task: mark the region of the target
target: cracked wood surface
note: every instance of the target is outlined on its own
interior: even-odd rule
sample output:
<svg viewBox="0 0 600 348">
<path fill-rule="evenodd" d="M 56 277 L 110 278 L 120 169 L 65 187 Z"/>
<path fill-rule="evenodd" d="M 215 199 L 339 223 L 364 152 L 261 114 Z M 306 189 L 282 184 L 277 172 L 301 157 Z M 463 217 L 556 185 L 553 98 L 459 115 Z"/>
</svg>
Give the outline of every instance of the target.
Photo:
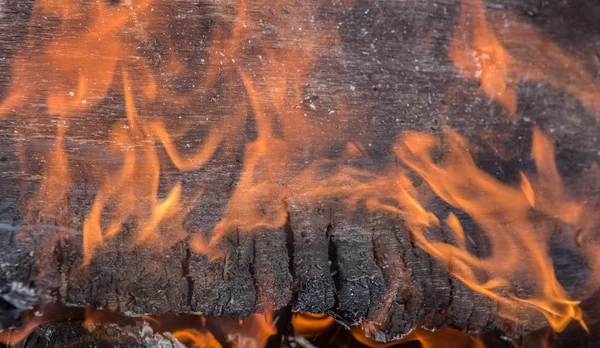
<svg viewBox="0 0 600 348">
<path fill-rule="evenodd" d="M 11 284 L 21 283 L 36 289 L 40 301 L 58 300 L 70 306 L 96 306 L 132 315 L 172 313 L 198 313 L 241 318 L 258 311 L 292 305 L 295 311 L 326 312 L 348 326 L 364 320 L 381 324 L 380 340 L 402 336 L 420 322 L 431 328 L 450 326 L 477 332 L 496 326 L 512 335 L 546 326 L 543 316 L 524 317 L 517 325 L 495 317 L 497 304 L 448 275 L 444 267 L 413 243 L 408 229 L 398 217 L 360 212 L 348 215 L 335 201 L 322 201 L 309 206 L 291 200 L 286 203 L 287 223 L 279 228 L 229 232 L 218 244 L 225 256 L 215 260 L 192 249 L 186 239 L 161 252 L 150 246 L 128 247 L 136 221 L 127 222 L 119 235 L 104 246 L 84 269 L 81 228 L 99 185 L 93 178 L 95 168 L 110 164 L 112 158 L 95 154 L 96 146 L 107 144 L 106 136 L 100 133 L 123 114 L 123 96 L 110 92 L 96 110 L 78 113 L 74 122 L 81 127 L 66 136 L 66 153 L 84 167 L 73 170 L 81 174 L 70 186 L 63 216 L 33 215 L 26 203 L 38 190 L 55 130 L 50 120 L 23 112 L 14 120 L 0 122 L 0 249 L 0 293 L 9 293 Z M 339 136 L 325 155 L 333 157 L 340 154 L 347 142 L 360 139 L 372 161 L 358 166 L 378 168 L 395 161 L 391 147 L 400 132 L 409 129 L 439 134 L 445 123 L 486 151 L 480 166 L 500 179 L 513 182 L 522 166 L 530 165 L 530 131 L 535 125 L 552 134 L 556 142 L 558 162 L 567 181 L 597 163 L 600 128 L 598 114 L 585 108 L 576 97 L 553 87 L 524 81 L 519 85 L 516 121 L 512 121 L 507 110 L 487 97 L 476 82 L 462 80 L 448 56 L 448 43 L 459 16 L 458 0 L 401 1 L 356 1 L 349 10 L 338 15 L 341 52 L 324 51 L 304 86 L 304 95 L 317 96 L 317 108 L 328 109 L 336 98 L 344 98 L 349 117 L 336 126 Z M 599 7 L 595 1 L 574 0 L 560 3 L 509 0 L 485 2 L 488 10 L 507 11 L 523 17 L 580 60 L 597 81 L 600 48 Z M 182 173 L 168 166 L 160 173 L 166 182 L 177 180 L 205 187 L 204 199 L 194 205 L 183 226 L 192 234 L 206 234 L 219 222 L 241 173 L 244 151 L 239 144 L 222 147 L 203 169 Z M 0 54 L 0 95 L 6 95 L 11 78 L 10 65 L 26 37 L 31 5 L 26 1 L 0 1 Z M 219 116 L 229 112 L 228 100 L 244 100 L 242 90 L 233 88 L 208 93 L 217 101 L 212 111 Z M 206 13 L 198 13 L 181 20 L 179 27 L 158 35 L 173 35 L 182 27 L 201 37 Z M 494 135 L 506 135 L 511 159 L 506 161 L 489 140 Z M 572 261 L 560 263 L 573 283 L 586 275 L 582 266 Z M 427 230 L 428 238 L 454 244 L 450 233 L 442 228 Z M 180 44 L 179 53 L 193 57 L 201 55 L 204 48 Z M 240 140 L 251 139 L 254 128 L 249 124 L 246 129 L 229 132 Z M 166 19 L 176 15 L 179 7 L 193 2 L 175 2 L 163 15 Z M 22 172 L 17 152 L 27 153 L 29 171 Z M 600 200 L 598 187 L 590 187 L 590 198 Z M 475 224 L 464 215 L 462 224 L 477 231 Z M 163 54 L 164 48 L 154 46 L 155 56 Z M 485 255 L 485 244 L 480 242 L 478 253 Z M 156 59 L 157 71 L 167 62 Z M 186 79 L 175 81 L 185 90 Z M 439 211 L 451 209 L 441 201 Z M 206 11 L 217 10 L 212 3 Z"/>
</svg>

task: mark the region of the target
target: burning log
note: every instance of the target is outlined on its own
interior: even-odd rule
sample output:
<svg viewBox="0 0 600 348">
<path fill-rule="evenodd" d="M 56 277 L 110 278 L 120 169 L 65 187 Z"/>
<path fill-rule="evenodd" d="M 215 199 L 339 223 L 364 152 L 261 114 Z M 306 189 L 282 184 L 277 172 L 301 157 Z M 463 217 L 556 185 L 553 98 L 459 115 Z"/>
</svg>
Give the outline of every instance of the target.
<svg viewBox="0 0 600 348">
<path fill-rule="evenodd" d="M 161 2 L 143 1 L 0 3 L 0 18 L 7 18 L 0 42 L 4 58 L 0 62 L 0 177 L 0 330 L 15 324 L 21 312 L 56 302 L 72 307 L 94 307 L 133 316 L 190 313 L 237 318 L 289 306 L 298 312 L 326 313 L 347 327 L 362 325 L 367 335 L 381 342 L 400 338 L 420 324 L 429 329 L 455 328 L 473 333 L 499 328 L 511 338 L 548 326 L 560 332 L 572 321 L 584 326 L 598 314 L 583 312 L 580 304 L 598 292 L 598 148 L 600 93 L 596 80 L 600 37 L 594 24 L 600 9 L 592 0 L 557 4 L 535 1 L 345 1 L 309 1 L 301 4 L 240 1 Z"/>
</svg>

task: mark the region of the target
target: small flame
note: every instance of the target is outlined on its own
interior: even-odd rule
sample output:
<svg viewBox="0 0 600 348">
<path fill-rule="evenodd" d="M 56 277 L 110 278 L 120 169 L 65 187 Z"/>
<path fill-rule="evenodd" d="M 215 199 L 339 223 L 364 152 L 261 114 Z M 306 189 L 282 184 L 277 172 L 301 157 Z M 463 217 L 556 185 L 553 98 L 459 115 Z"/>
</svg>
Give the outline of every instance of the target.
<svg viewBox="0 0 600 348">
<path fill-rule="evenodd" d="M 210 332 L 206 332 L 195 329 L 186 329 L 174 332 L 172 336 L 189 348 L 221 348 L 222 346 L 214 337 Z"/>
<path fill-rule="evenodd" d="M 64 123 L 58 122 L 57 129 L 57 134 L 54 147 L 46 164 L 45 170 L 47 174 L 47 178 L 42 184 L 34 200 L 31 205 L 32 209 L 40 205 L 39 210 L 40 214 L 46 218 L 59 220 L 60 212 L 63 208 L 66 199 L 68 186 L 70 182 L 70 175 L 68 169 L 68 162 L 64 147 L 64 138 L 66 126 Z"/>
<path fill-rule="evenodd" d="M 50 322 L 66 319 L 67 315 L 58 310 L 56 305 L 51 304 L 43 307 L 35 311 L 28 311 L 24 312 L 22 318 L 24 323 L 22 327 L 10 329 L 5 329 L 0 332 L 0 343 L 5 344 L 10 346 L 17 345 L 26 338 L 38 327 Z"/>
<path fill-rule="evenodd" d="M 361 326 L 352 327 L 352 335 L 357 341 L 366 346 L 374 348 L 386 348 L 413 341 L 419 342 L 422 348 L 450 348 L 454 347 L 473 348 L 485 348 L 484 344 L 479 337 L 469 335 L 464 332 L 452 329 L 445 329 L 434 332 L 418 327 L 402 338 L 398 340 L 385 343 L 376 342 L 364 334 L 372 330 L 378 331 L 370 324 L 364 324 Z"/>
<path fill-rule="evenodd" d="M 306 338 L 310 338 L 315 336 L 321 333 L 325 332 L 335 325 L 335 320 L 331 317 L 327 315 L 323 314 L 300 313 L 296 313 L 292 318 L 292 325 L 295 331 L 302 336 Z"/>
<path fill-rule="evenodd" d="M 265 347 L 270 337 L 278 332 L 275 326 L 279 320 L 272 311 L 266 310 L 264 314 L 255 314 L 240 320 L 224 317 L 187 316 L 184 318 L 179 318 L 171 316 L 152 318 L 148 317 L 144 320 L 149 320 L 155 324 L 154 326 L 158 327 L 158 331 L 163 332 L 169 329 L 173 331 L 172 336 L 187 347 L 211 347 L 232 346 L 244 348 L 258 348 Z"/>
<path fill-rule="evenodd" d="M 277 333 L 272 311 L 268 311 L 264 314 L 255 314 L 241 321 L 238 330 L 229 334 L 229 339 L 237 346 L 241 348 L 256 348 L 265 347 L 269 337 Z"/>
<path fill-rule="evenodd" d="M 584 106 L 593 111 L 600 111 L 600 90 L 583 66 L 562 49 L 531 25 L 510 13 L 497 11 L 486 14 L 482 0 L 462 0 L 460 19 L 449 49 L 449 56 L 465 80 L 476 79 L 487 96 L 497 101 L 507 109 L 513 117 L 517 110 L 517 88 L 520 82 L 524 80 L 548 84 L 562 89 L 578 98 Z"/>
<path fill-rule="evenodd" d="M 48 113 L 67 116 L 92 107 L 101 101 L 107 93 L 112 83 L 115 70 L 118 62 L 126 62 L 131 52 L 118 41 L 116 31 L 129 20 L 147 10 L 151 2 L 150 0 L 143 0 L 129 8 L 117 8 L 109 6 L 104 1 L 98 1 L 91 5 L 76 2 L 38 1 L 32 15 L 30 34 L 35 37 L 36 21 L 48 16 L 57 16 L 61 23 L 57 35 L 52 42 L 40 52 L 20 56 L 14 65 L 12 89 L 8 96 L 0 106 L 0 115 L 4 114 L 12 108 L 22 105 L 26 98 L 32 97 L 42 86 L 35 66 L 41 61 L 50 63 L 53 69 L 47 69 L 45 79 L 50 87 L 47 98 Z M 73 29 L 89 25 L 89 30 L 79 35 L 73 35 Z"/>
<path fill-rule="evenodd" d="M 211 332 L 206 329 L 206 318 L 201 315 L 200 320 L 199 327 L 189 328 L 178 330 L 173 333 L 173 337 L 183 344 L 189 348 L 220 348 L 222 347 L 221 343 L 217 340 Z"/>
<path fill-rule="evenodd" d="M 465 79 L 476 78 L 487 95 L 503 104 L 513 115 L 516 111 L 516 89 L 509 77 L 510 68 L 514 63 L 508 53 L 501 45 L 493 32 L 489 27 L 486 21 L 484 8 L 480 0 L 462 0 L 461 5 L 461 15 L 453 44 L 450 49 L 449 55 Z"/>
<path fill-rule="evenodd" d="M 172 226 L 182 226 L 182 220 L 189 210 L 190 203 L 181 199 L 182 191 L 181 183 L 174 184 L 164 200 L 159 201 L 158 196 L 160 173 L 160 166 L 156 148 L 153 142 L 159 139 L 153 132 L 157 130 L 164 135 L 164 131 L 159 124 L 154 123 L 149 126 L 140 119 L 134 104 L 128 74 L 123 70 L 123 77 L 127 123 L 122 123 L 114 132 L 114 144 L 118 144 L 116 151 L 123 152 L 123 166 L 118 172 L 110 176 L 99 191 L 84 225 L 84 265 L 88 265 L 95 251 L 103 245 L 104 239 L 113 237 L 118 233 L 126 219 L 134 216 L 139 224 L 134 245 L 145 242 L 153 238 L 158 238 L 157 243 L 166 249 L 184 238 L 186 234 L 181 230 L 167 229 L 166 221 Z M 111 222 L 106 230 L 102 230 L 102 214 L 111 202 L 116 202 L 116 208 Z M 141 149 L 136 143 L 143 139 Z M 170 152 L 178 157 L 172 147 Z M 163 230 L 159 235 L 158 230 Z"/>
<path fill-rule="evenodd" d="M 269 337 L 277 333 L 275 328 L 276 320 L 272 312 L 268 311 L 264 314 L 255 314 L 241 320 L 235 320 L 231 318 L 219 317 L 214 317 L 208 318 L 200 316 L 200 321 L 197 326 L 189 327 L 176 330 L 173 334 L 175 338 L 188 347 L 221 347 L 222 344 L 229 343 L 236 347 L 245 348 L 260 348 L 265 347 Z M 225 340 L 220 342 L 216 339 L 214 334 L 207 328 L 207 321 L 213 321 L 213 326 L 217 326 L 222 334 L 219 338 Z"/>
<path fill-rule="evenodd" d="M 38 326 L 42 325 L 51 320 L 39 318 L 34 318 L 26 323 L 24 327 L 18 329 L 6 330 L 0 332 L 0 343 L 2 343 L 10 346 L 15 345 L 27 338 Z"/>
</svg>

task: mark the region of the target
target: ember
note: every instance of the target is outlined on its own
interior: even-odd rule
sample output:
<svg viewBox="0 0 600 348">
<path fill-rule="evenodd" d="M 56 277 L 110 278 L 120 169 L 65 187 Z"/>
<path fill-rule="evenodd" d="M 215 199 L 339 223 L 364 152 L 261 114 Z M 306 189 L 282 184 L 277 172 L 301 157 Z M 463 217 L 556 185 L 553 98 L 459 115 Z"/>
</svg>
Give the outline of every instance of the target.
<svg viewBox="0 0 600 348">
<path fill-rule="evenodd" d="M 600 6 L 591 2 L 577 5 L 540 2 L 464 0 L 443 4 L 438 0 L 410 1 L 311 0 L 306 2 L 233 0 L 169 1 L 38 0 L 30 3 L 0 2 L 0 17 L 8 23 L 0 37 L 0 248 L 0 341 L 12 347 L 124 344 L 167 347 L 390 346 L 418 344 L 422 347 L 572 346 L 596 341 L 599 313 L 600 147 L 600 88 L 597 82 L 599 34 L 589 13 L 600 15 Z"/>
</svg>

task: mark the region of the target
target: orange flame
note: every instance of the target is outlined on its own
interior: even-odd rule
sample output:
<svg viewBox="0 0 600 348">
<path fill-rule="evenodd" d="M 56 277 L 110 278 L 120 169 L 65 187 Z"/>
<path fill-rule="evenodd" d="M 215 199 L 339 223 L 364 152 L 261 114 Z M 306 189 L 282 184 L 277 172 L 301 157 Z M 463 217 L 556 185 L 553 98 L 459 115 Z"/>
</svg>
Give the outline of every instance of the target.
<svg viewBox="0 0 600 348">
<path fill-rule="evenodd" d="M 223 347 L 218 341 L 213 335 L 213 334 L 206 329 L 206 319 L 204 316 L 200 316 L 200 322 L 198 327 L 188 328 L 183 329 L 173 332 L 173 337 L 183 344 L 187 347 L 194 348 L 218 348 Z M 160 322 L 156 321 L 156 323 L 160 325 Z"/>
<path fill-rule="evenodd" d="M 185 329 L 173 333 L 173 337 L 190 348 L 221 348 L 222 346 L 214 337 L 210 332 L 203 332 L 196 329 Z"/>
<path fill-rule="evenodd" d="M 70 117 L 98 106 L 121 77 L 126 118 L 115 123 L 109 134 L 113 152 L 123 163 L 117 171 L 101 170 L 97 175 L 102 182 L 84 224 L 84 266 L 90 263 L 94 254 L 130 220 L 136 223 L 134 245 L 152 242 L 164 249 L 187 237 L 188 233 L 182 228 L 183 220 L 201 194 L 202 189 L 186 199 L 181 182 L 174 183 L 164 199 L 160 200 L 161 163 L 157 141 L 162 144 L 172 164 L 180 171 L 192 171 L 204 166 L 223 143 L 233 141 L 251 113 L 258 135 L 257 139 L 247 143 L 242 177 L 227 206 L 225 216 L 216 228 L 208 243 L 199 235 L 194 235 L 189 243 L 196 251 L 218 257 L 220 252 L 214 246 L 225 234 L 237 228 L 249 232 L 259 227 L 282 226 L 286 218 L 283 201 L 287 194 L 282 185 L 293 172 L 286 164 L 297 161 L 289 156 L 291 146 L 300 146 L 307 141 L 302 134 L 313 132 L 322 125 L 306 119 L 305 112 L 294 106 L 304 99 L 302 84 L 314 65 L 313 52 L 317 45 L 336 44 L 337 35 L 318 35 L 326 24 L 307 20 L 311 14 L 303 7 L 284 8 L 276 5 L 270 15 L 277 26 L 277 35 L 290 45 L 274 48 L 261 29 L 257 30 L 256 22 L 263 20 L 249 15 L 264 12 L 245 0 L 235 1 L 237 17 L 230 31 L 225 23 L 217 23 L 211 52 L 218 52 L 209 59 L 206 78 L 191 95 L 202 94 L 218 82 L 217 77 L 224 71 L 226 83 L 234 85 L 236 79 L 241 80 L 249 103 L 242 103 L 229 117 L 212 126 L 202 145 L 191 155 L 178 150 L 174 142 L 175 137 L 185 134 L 185 130 L 168 131 L 163 122 L 150 119 L 137 110 L 149 110 L 160 97 L 175 105 L 190 103 L 181 98 L 164 95 L 148 62 L 137 56 L 135 43 L 146 40 L 146 29 L 151 23 L 154 3 L 146 0 L 127 5 L 110 6 L 100 1 L 94 4 L 72 3 L 66 4 L 50 1 L 37 2 L 31 24 L 32 36 L 36 21 L 49 15 L 56 15 L 62 20 L 55 39 L 33 56 L 21 55 L 15 63 L 12 90 L 0 107 L 0 112 L 4 115 L 14 108 L 23 106 L 25 99 L 44 93 L 49 114 L 60 116 L 61 124 L 57 132 L 56 152 L 36 201 L 64 202 L 69 184 L 69 163 L 62 146 Z M 30 67 L 42 61 L 53 68 L 44 79 L 49 84 L 47 90 L 40 89 L 39 78 Z M 171 54 L 168 66 L 177 71 L 184 69 Z M 296 12 L 291 21 L 280 21 L 282 14 L 290 9 Z M 246 42 L 257 42 L 257 52 L 246 53 Z M 272 137 L 280 124 L 285 140 Z M 135 83 L 128 76 L 136 74 Z M 271 114 L 278 114 L 276 123 Z M 80 26 L 89 28 L 81 33 Z"/>
<path fill-rule="evenodd" d="M 27 322 L 24 327 L 18 329 L 6 330 L 0 332 L 0 342 L 9 345 L 15 345 L 28 337 L 38 326 L 42 325 L 48 321 L 48 319 L 36 318 Z"/>
<path fill-rule="evenodd" d="M 276 334 L 277 330 L 274 327 L 275 323 L 272 311 L 268 311 L 264 314 L 255 314 L 242 320 L 236 321 L 230 318 L 212 318 L 208 319 L 202 316 L 198 327 L 193 327 L 177 330 L 172 334 L 176 339 L 190 347 L 221 347 L 221 344 L 206 327 L 207 320 L 212 320 L 216 322 L 220 329 L 226 336 L 225 338 L 236 347 L 255 348 L 264 347 L 271 335 Z"/>
<path fill-rule="evenodd" d="M 484 91 L 489 97 L 497 100 L 512 113 L 516 113 L 516 91 L 509 75 L 509 68 L 513 63 L 512 59 L 499 42 L 494 33 L 490 29 L 486 21 L 484 8 L 480 0 L 462 0 L 461 5 L 461 15 L 453 44 L 450 49 L 449 54 L 454 63 L 461 72 L 465 79 L 477 78 Z"/>
<path fill-rule="evenodd" d="M 269 337 L 277 333 L 277 331 L 274 326 L 275 324 L 272 311 L 268 311 L 264 314 L 255 314 L 241 321 L 238 330 L 229 334 L 230 340 L 237 346 L 243 348 L 257 348 L 265 346 Z"/>
<path fill-rule="evenodd" d="M 131 51 L 120 43 L 116 33 L 127 21 L 147 10 L 151 2 L 150 0 L 143 0 L 130 7 L 120 7 L 108 6 L 104 1 L 98 1 L 93 4 L 86 4 L 74 1 L 42 1 L 36 2 L 30 29 L 31 36 L 35 35 L 35 22 L 46 16 L 57 16 L 60 21 L 60 27 L 54 40 L 40 52 L 35 52 L 34 56 L 22 55 L 14 65 L 12 89 L 9 95 L 0 106 L 0 115 L 21 104 L 42 86 L 34 65 L 41 61 L 49 63 L 52 69 L 47 69 L 45 79 L 49 88 L 46 102 L 49 114 L 69 115 L 90 108 L 102 100 L 111 86 L 117 62 L 133 64 L 127 61 Z M 72 33 L 82 31 L 75 28 L 89 27 L 84 33 L 74 35 Z"/>
<path fill-rule="evenodd" d="M 48 305 L 34 312 L 28 311 L 23 314 L 24 326 L 17 328 L 4 330 L 0 331 L 0 343 L 8 345 L 16 345 L 25 339 L 38 327 L 47 323 L 63 319 L 65 319 L 66 315 L 56 310 L 54 305 Z"/>
<path fill-rule="evenodd" d="M 584 106 L 593 111 L 600 110 L 600 90 L 584 67 L 567 53 L 531 25 L 510 13 L 497 11 L 486 14 L 482 0 L 462 0 L 460 19 L 449 49 L 449 55 L 464 79 L 477 79 L 486 95 L 502 104 L 513 116 L 517 110 L 517 88 L 520 82 L 524 80 L 547 84 L 560 88 L 578 98 Z"/>
<path fill-rule="evenodd" d="M 352 336 L 363 345 L 375 348 L 386 348 L 413 341 L 419 342 L 422 348 L 451 348 L 455 347 L 472 348 L 486 348 L 480 338 L 472 336 L 460 331 L 452 329 L 445 329 L 434 332 L 426 330 L 420 327 L 417 328 L 399 340 L 383 343 L 377 342 L 365 335 L 365 332 L 374 329 L 367 325 L 357 326 L 352 328 Z"/>
<path fill-rule="evenodd" d="M 520 189 L 503 184 L 477 167 L 469 154 L 466 141 L 451 130 L 447 130 L 446 158 L 436 164 L 431 155 L 432 150 L 441 149 L 441 144 L 432 136 L 414 133 L 406 135 L 396 146 L 396 153 L 410 167 L 426 180 L 437 195 L 453 206 L 468 213 L 485 233 L 491 244 L 491 256 L 483 259 L 476 257 L 467 250 L 464 243 L 464 233 L 455 218 L 449 217 L 450 229 L 459 243 L 456 247 L 450 244 L 428 241 L 422 229 L 433 224 L 442 225 L 432 218 L 425 224 L 413 224 L 412 230 L 417 241 L 422 248 L 448 265 L 450 272 L 470 287 L 498 301 L 501 305 L 499 315 L 516 321 L 515 302 L 524 304 L 541 312 L 555 330 L 560 331 L 572 320 L 578 321 L 585 327 L 577 301 L 571 301 L 555 277 L 551 259 L 546 250 L 550 231 L 540 231 L 530 214 L 531 193 L 525 193 Z M 556 217 L 574 223 L 582 207 L 576 203 L 567 202 L 552 189 L 549 196 L 537 195 L 536 200 L 538 207 L 553 202 L 569 213 Z M 540 155 L 554 157 L 553 153 L 544 153 L 539 144 L 547 144 L 548 140 L 543 138 L 537 130 L 534 134 L 533 155 L 542 177 L 541 183 L 549 178 L 556 184 L 555 169 L 549 169 Z M 511 280 L 524 276 L 535 281 L 536 289 L 528 298 L 521 298 L 510 291 Z M 483 280 L 480 274 L 487 274 L 489 280 Z M 526 271 L 526 275 L 518 274 Z M 507 290 L 509 295 L 503 295 Z"/>
<path fill-rule="evenodd" d="M 153 135 L 156 130 L 164 136 L 165 131 L 157 122 L 148 126 L 141 121 L 134 105 L 127 72 L 123 72 L 126 113 L 128 121 L 114 130 L 114 143 L 120 146 L 115 150 L 123 152 L 124 160 L 123 167 L 116 175 L 110 176 L 98 193 L 84 226 L 84 266 L 89 263 L 95 251 L 102 246 L 104 239 L 115 236 L 120 230 L 122 225 L 127 218 L 134 216 L 139 223 L 135 245 L 154 238 L 162 243 L 156 243 L 166 249 L 184 238 L 186 234 L 180 229 L 167 229 L 166 222 L 173 226 L 181 226 L 183 217 L 189 212 L 190 203 L 181 199 L 181 183 L 177 183 L 169 192 L 164 200 L 158 201 L 160 166 L 156 148 L 153 141 L 161 137 Z M 116 202 L 116 207 L 112 221 L 104 232 L 101 226 L 101 216 L 111 200 Z M 204 148 L 194 162 L 201 162 L 206 159 Z M 179 156 L 168 142 L 167 147 L 174 156 Z M 141 150 L 136 144 L 142 139 Z M 160 229 L 162 233 L 156 233 Z"/>
<path fill-rule="evenodd" d="M 279 2 L 265 11 L 262 4 L 243 0 L 227 2 L 223 7 L 232 12 L 233 24 L 219 18 L 212 33 L 205 73 L 186 96 L 175 96 L 167 87 L 170 78 L 189 73 L 175 52 L 169 53 L 165 70 L 158 74 L 149 62 L 138 54 L 138 44 L 150 41 L 147 30 L 154 22 L 153 6 L 166 6 L 149 0 L 134 1 L 128 5 L 111 6 L 102 1 L 90 2 L 46 0 L 36 2 L 29 30 L 31 51 L 21 52 L 15 60 L 11 89 L 0 107 L 0 118 L 29 111 L 42 99 L 47 110 L 32 110 L 56 121 L 54 145 L 48 156 L 40 189 L 30 204 L 46 216 L 61 222 L 71 184 L 77 180 L 67 142 L 82 117 L 91 118 L 93 109 L 104 107 L 106 96 L 113 92 L 124 100 L 124 110 L 101 141 L 111 147 L 97 152 L 111 160 L 110 166 L 94 165 L 95 199 L 83 222 L 84 266 L 89 264 L 109 239 L 119 234 L 127 223 L 134 226 L 132 246 L 151 242 L 159 252 L 186 238 L 195 251 L 219 258 L 218 242 L 233 230 L 251 232 L 257 229 L 281 227 L 287 222 L 287 203 L 307 204 L 340 198 L 340 209 L 350 213 L 362 204 L 372 211 L 391 211 L 406 223 L 419 246 L 445 264 L 449 272 L 468 286 L 500 303 L 499 316 L 516 321 L 525 313 L 541 313 L 555 330 L 561 331 L 572 319 L 583 324 L 581 309 L 557 281 L 547 249 L 551 233 L 532 216 L 535 211 L 575 227 L 583 224 L 589 209 L 579 197 L 571 197 L 556 168 L 553 143 L 537 129 L 533 132 L 532 155 L 538 172 L 534 175 L 522 173 L 520 185 L 506 185 L 479 168 L 471 155 L 473 148 L 455 132 L 447 129 L 444 144 L 430 134 L 412 132 L 400 137 L 394 152 L 405 165 L 427 182 L 430 189 L 416 186 L 400 164 L 378 171 L 359 165 L 369 161 L 359 139 L 347 144 L 345 153 L 337 158 L 325 157 L 344 135 L 344 103 L 335 99 L 327 110 L 318 108 L 303 87 L 318 62 L 317 47 L 328 47 L 333 56 L 341 49 L 335 22 L 313 19 L 309 6 L 294 6 L 292 1 Z M 600 109 L 598 88 L 580 63 L 528 24 L 510 16 L 509 26 L 501 29 L 494 13 L 486 13 L 480 0 L 462 0 L 460 21 L 448 53 L 464 79 L 478 79 L 484 92 L 514 114 L 517 110 L 517 85 L 524 79 L 557 86 L 577 97 L 588 109 Z M 203 194 L 203 187 L 188 188 L 177 178 L 165 183 L 165 166 L 187 173 L 207 166 L 220 148 L 244 146 L 240 177 L 209 240 L 185 230 L 183 220 Z M 194 112 L 209 112 L 204 99 L 208 91 L 222 84 L 242 97 L 224 106 L 222 119 L 211 121 L 199 147 L 188 150 L 178 149 L 178 141 L 192 128 L 204 127 L 195 121 L 174 122 L 168 109 L 191 105 Z M 474 240 L 454 213 L 439 217 L 427 208 L 433 194 L 472 217 L 491 246 L 489 256 L 479 257 L 468 251 Z M 270 314 L 244 320 L 234 337 L 242 346 L 248 336 L 241 332 L 259 332 L 258 343 L 273 333 L 273 320 Z M 50 16 L 60 19 L 54 40 L 36 42 L 38 22 Z M 298 315 L 293 320 L 302 335 L 330 326 L 331 317 L 312 322 Z M 446 228 L 454 239 L 452 244 L 427 239 L 426 228 Z M 211 338 L 201 330 L 193 329 L 177 333 L 192 342 L 211 344 Z M 512 283 L 525 279 L 532 289 L 513 289 Z M 527 36 L 531 50 L 514 43 Z M 244 129 L 248 123 L 257 136 L 246 138 Z M 393 302 L 398 289 L 391 289 L 385 303 Z M 432 152 L 442 150 L 443 160 L 435 160 Z M 256 24 L 271 20 L 272 26 Z M 34 68 L 42 63 L 47 69 Z"/>
<path fill-rule="evenodd" d="M 326 331 L 332 327 L 335 323 L 335 320 L 331 317 L 324 314 L 296 313 L 292 318 L 292 325 L 295 331 L 296 332 L 306 338 L 314 337 L 318 334 Z"/>
</svg>

